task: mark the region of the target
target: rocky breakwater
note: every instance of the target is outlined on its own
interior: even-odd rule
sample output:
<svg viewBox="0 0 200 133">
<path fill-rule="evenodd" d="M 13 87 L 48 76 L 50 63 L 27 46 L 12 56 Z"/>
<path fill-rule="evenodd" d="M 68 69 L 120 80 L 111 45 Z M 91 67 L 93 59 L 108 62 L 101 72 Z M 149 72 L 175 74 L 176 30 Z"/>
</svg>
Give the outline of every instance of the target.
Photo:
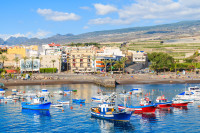
<svg viewBox="0 0 200 133">
<path fill-rule="evenodd" d="M 108 77 L 102 77 L 94 76 L 93 79 L 94 77 L 93 81 L 96 85 L 97 84 L 101 85 L 105 87 L 116 87 L 116 80 L 114 78 Z"/>
</svg>

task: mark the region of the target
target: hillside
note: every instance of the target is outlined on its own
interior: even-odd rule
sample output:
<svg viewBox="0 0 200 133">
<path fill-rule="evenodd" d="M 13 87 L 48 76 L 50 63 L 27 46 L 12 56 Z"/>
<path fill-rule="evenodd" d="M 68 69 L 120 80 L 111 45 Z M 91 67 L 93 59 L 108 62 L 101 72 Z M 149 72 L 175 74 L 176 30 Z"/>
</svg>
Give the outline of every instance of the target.
<svg viewBox="0 0 200 133">
<path fill-rule="evenodd" d="M 122 42 L 126 41 L 133 42 L 138 41 L 157 40 L 161 40 L 176 39 L 195 36 L 199 36 L 200 34 L 200 20 L 195 20 L 197 21 L 185 21 L 176 23 L 160 25 L 153 26 L 139 27 L 126 28 L 122 29 L 110 30 L 98 31 L 92 32 L 76 35 L 70 34 L 62 35 L 58 34 L 51 37 L 45 38 L 44 39 L 32 38 L 29 39 L 24 37 L 17 37 L 19 38 L 12 37 L 5 41 L 0 40 L 0 44 L 12 45 L 23 44 L 29 45 L 33 44 L 37 44 L 39 45 L 45 43 L 49 43 L 53 42 L 63 44 L 67 44 L 73 42 L 99 42 L 103 43 L 108 42 Z"/>
</svg>

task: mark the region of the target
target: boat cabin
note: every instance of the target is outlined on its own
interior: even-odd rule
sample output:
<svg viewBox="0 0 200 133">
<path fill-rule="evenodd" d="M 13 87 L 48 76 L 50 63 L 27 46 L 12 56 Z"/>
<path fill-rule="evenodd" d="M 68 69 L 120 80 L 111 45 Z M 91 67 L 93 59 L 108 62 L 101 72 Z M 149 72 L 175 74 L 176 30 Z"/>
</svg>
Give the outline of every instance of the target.
<svg viewBox="0 0 200 133">
<path fill-rule="evenodd" d="M 38 97 L 40 98 L 35 98 L 33 99 L 33 103 L 38 104 L 40 104 L 46 102 L 48 100 L 45 100 L 45 97 Z"/>
<path fill-rule="evenodd" d="M 106 114 L 112 114 L 113 111 L 114 113 L 114 105 L 116 104 L 112 103 L 102 103 L 104 104 L 100 104 L 99 107 L 93 108 L 92 107 L 92 112 Z"/>
<path fill-rule="evenodd" d="M 157 97 L 156 102 L 160 103 L 165 102 L 167 102 L 167 99 L 163 96 L 165 95 Z"/>
<path fill-rule="evenodd" d="M 188 91 L 199 91 L 200 89 L 200 88 L 196 86 L 194 87 L 188 87 Z"/>
</svg>

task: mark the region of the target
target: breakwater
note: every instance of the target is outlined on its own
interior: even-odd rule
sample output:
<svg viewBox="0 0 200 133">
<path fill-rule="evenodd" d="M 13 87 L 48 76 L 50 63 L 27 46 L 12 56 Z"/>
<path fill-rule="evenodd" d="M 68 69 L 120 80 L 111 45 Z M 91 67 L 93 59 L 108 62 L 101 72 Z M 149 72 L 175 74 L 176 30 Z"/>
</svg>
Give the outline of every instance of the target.
<svg viewBox="0 0 200 133">
<path fill-rule="evenodd" d="M 62 84 L 67 84 L 84 83 L 92 83 L 100 85 L 106 87 L 115 87 L 116 85 L 116 81 L 114 78 L 110 77 L 104 77 L 93 75 L 83 75 L 65 74 L 34 74 L 31 78 L 31 79 L 26 80 L 20 79 L 16 80 L 6 80 L 0 81 L 6 85 L 4 86 L 8 86 L 25 85 L 45 85 Z"/>
</svg>

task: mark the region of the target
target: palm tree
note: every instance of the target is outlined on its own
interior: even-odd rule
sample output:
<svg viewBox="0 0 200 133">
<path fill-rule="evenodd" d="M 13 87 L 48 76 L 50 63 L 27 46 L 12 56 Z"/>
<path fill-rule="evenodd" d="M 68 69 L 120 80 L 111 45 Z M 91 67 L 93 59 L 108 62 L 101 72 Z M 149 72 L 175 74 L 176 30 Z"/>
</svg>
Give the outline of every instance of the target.
<svg viewBox="0 0 200 133">
<path fill-rule="evenodd" d="M 96 68 L 95 70 L 95 64 L 96 56 L 94 55 L 92 59 L 94 63 L 94 75 L 95 73 Z"/>
<path fill-rule="evenodd" d="M 24 68 L 26 72 L 26 60 L 29 58 L 25 56 L 24 58 L 23 56 L 24 62 Z"/>
<path fill-rule="evenodd" d="M 68 73 L 68 69 L 69 65 L 68 67 L 69 63 L 69 58 L 67 58 L 67 71 Z"/>
<path fill-rule="evenodd" d="M 20 60 L 19 57 L 16 57 L 13 59 L 16 63 L 16 68 L 17 68 L 19 60 Z"/>
<path fill-rule="evenodd" d="M 109 61 L 104 59 L 103 63 L 105 66 L 105 73 L 106 71 L 107 65 L 109 62 Z"/>
<path fill-rule="evenodd" d="M 125 63 L 127 60 L 127 58 L 126 57 L 122 57 L 120 61 L 121 61 L 123 65 L 122 64 L 123 70 L 123 75 L 125 71 Z"/>
<path fill-rule="evenodd" d="M 111 73 L 112 71 L 112 65 L 115 61 L 110 59 L 109 62 L 111 66 Z"/>
<path fill-rule="evenodd" d="M 53 64 L 53 75 L 54 73 L 54 62 L 55 64 L 56 60 L 51 60 L 51 61 Z"/>
<path fill-rule="evenodd" d="M 61 57 L 60 55 L 58 59 L 59 61 L 59 74 L 61 71 Z"/>
<path fill-rule="evenodd" d="M 32 77 L 33 75 L 33 61 L 35 58 L 36 57 L 31 57 L 32 65 Z"/>
<path fill-rule="evenodd" d="M 121 61 L 116 61 L 114 65 L 117 69 L 118 67 L 118 71 L 121 73 L 120 69 L 121 69 L 123 65 Z"/>
<path fill-rule="evenodd" d="M 41 67 L 41 62 L 43 58 L 42 57 L 38 58 L 40 59 L 40 69 Z M 39 68 L 39 72 L 40 74 L 40 70 Z"/>
<path fill-rule="evenodd" d="M 3 63 L 3 69 L 4 67 L 4 62 L 8 60 L 8 59 L 5 55 L 1 55 L 0 57 L 0 61 L 1 59 Z"/>
</svg>

